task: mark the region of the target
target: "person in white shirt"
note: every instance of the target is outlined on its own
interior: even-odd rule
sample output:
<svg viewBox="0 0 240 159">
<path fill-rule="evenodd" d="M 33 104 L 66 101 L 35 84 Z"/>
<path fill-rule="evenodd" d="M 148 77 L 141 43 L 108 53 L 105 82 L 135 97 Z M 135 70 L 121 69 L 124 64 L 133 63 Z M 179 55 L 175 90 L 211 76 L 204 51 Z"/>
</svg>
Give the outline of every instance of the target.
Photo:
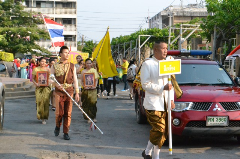
<svg viewBox="0 0 240 159">
<path fill-rule="evenodd" d="M 168 75 L 163 76 L 159 76 L 159 60 L 165 60 L 167 53 L 167 44 L 164 42 L 156 42 L 154 45 L 154 55 L 152 58 L 146 59 L 141 68 L 141 82 L 142 86 L 145 91 L 145 97 L 143 105 L 144 106 L 148 122 L 149 122 L 152 127 L 150 131 L 150 139 L 148 142 L 146 149 L 142 152 L 142 156 L 146 159 L 159 159 L 160 149 L 166 139 L 168 132 L 167 107 L 168 91 L 170 91 L 171 105 L 172 109 L 175 108 L 174 99 L 174 92 L 172 84 L 168 84 Z M 153 155 L 151 154 L 153 149 Z"/>
<path fill-rule="evenodd" d="M 135 77 L 136 75 L 136 74 L 138 71 L 138 67 L 136 66 L 137 62 L 136 59 L 132 59 L 129 64 L 128 69 L 132 69 L 132 71 L 134 75 Z M 131 100 L 133 99 L 133 82 L 135 78 L 130 80 L 128 78 L 127 80 L 130 87 L 130 91 L 129 95 Z"/>
</svg>

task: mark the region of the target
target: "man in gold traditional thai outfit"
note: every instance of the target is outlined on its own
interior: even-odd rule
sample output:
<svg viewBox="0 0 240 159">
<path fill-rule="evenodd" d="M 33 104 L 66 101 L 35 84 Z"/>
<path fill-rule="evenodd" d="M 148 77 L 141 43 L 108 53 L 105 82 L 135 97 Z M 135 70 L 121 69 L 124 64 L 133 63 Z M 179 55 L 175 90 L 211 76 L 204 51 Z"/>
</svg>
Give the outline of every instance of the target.
<svg viewBox="0 0 240 159">
<path fill-rule="evenodd" d="M 145 109 L 148 122 L 149 122 L 152 127 L 150 131 L 150 138 L 147 145 L 146 149 L 142 152 L 142 156 L 146 159 L 159 159 L 160 149 L 164 143 L 167 137 L 168 131 L 167 108 L 168 91 L 170 91 L 171 97 L 170 95 L 171 101 L 171 107 L 173 108 L 175 107 L 174 100 L 174 91 L 172 88 L 172 84 L 168 84 L 168 76 L 159 76 L 159 61 L 164 60 L 167 55 L 167 44 L 164 42 L 156 42 L 154 45 L 154 56 L 148 59 L 142 64 L 141 73 L 140 78 L 141 76 L 141 82 L 142 86 L 145 91 L 145 97 L 143 105 Z M 153 148 L 154 150 L 153 156 L 152 153 Z"/>
<path fill-rule="evenodd" d="M 97 92 L 96 88 L 98 83 L 98 79 L 99 77 L 98 73 L 96 69 L 92 68 L 92 60 L 89 58 L 85 60 L 86 70 L 85 68 L 82 72 L 82 76 L 83 88 L 81 99 L 82 99 L 82 107 L 83 109 L 90 118 L 95 122 L 97 122 L 96 118 L 97 108 L 96 103 L 97 105 Z M 91 77 L 88 75 L 85 76 L 85 72 L 86 73 L 92 73 L 94 74 L 93 85 L 89 86 L 85 83 L 87 82 L 86 80 L 88 79 L 83 79 L 87 77 L 86 76 Z M 88 122 L 92 122 L 84 115 L 83 116 L 85 120 L 88 120 Z"/>
<path fill-rule="evenodd" d="M 72 106 L 72 102 L 70 97 L 64 92 L 63 93 L 63 88 L 67 91 L 69 95 L 73 96 L 74 90 L 75 87 L 75 101 L 78 102 L 79 98 L 79 93 L 78 84 L 75 65 L 69 62 L 68 63 L 69 54 L 69 50 L 67 46 L 62 46 L 60 49 L 59 56 L 61 57 L 59 62 L 55 63 L 51 68 L 51 74 L 54 74 L 56 79 L 61 85 L 55 84 L 55 91 L 56 109 L 55 113 L 56 117 L 56 126 L 54 132 L 55 136 L 59 136 L 60 129 L 62 122 L 62 118 L 64 118 L 63 123 L 63 131 L 64 135 L 63 136 L 65 140 L 69 140 L 70 138 L 68 134 L 70 126 L 71 120 Z M 73 87 L 74 84 L 74 89 Z"/>
</svg>

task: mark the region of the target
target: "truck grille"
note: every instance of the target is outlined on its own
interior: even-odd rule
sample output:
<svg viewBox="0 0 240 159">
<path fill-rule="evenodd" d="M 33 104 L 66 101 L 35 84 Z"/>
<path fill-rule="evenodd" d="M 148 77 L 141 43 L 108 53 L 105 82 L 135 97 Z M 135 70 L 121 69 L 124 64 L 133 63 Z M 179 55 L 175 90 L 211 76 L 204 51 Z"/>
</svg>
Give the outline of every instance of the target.
<svg viewBox="0 0 240 159">
<path fill-rule="evenodd" d="M 206 126 L 206 121 L 192 121 L 188 122 L 189 123 L 185 126 L 188 127 L 208 127 L 210 126 Z M 229 121 L 229 125 L 225 127 L 240 127 L 240 121 Z M 215 125 L 214 127 L 216 127 Z"/>
<path fill-rule="evenodd" d="M 237 102 L 220 102 L 221 106 L 227 111 L 229 111 L 240 110 L 240 106 L 239 105 Z"/>
<path fill-rule="evenodd" d="M 205 111 L 209 110 L 210 106 L 211 108 L 212 103 L 210 102 L 193 102 L 193 103 L 190 109 L 191 110 Z"/>
</svg>

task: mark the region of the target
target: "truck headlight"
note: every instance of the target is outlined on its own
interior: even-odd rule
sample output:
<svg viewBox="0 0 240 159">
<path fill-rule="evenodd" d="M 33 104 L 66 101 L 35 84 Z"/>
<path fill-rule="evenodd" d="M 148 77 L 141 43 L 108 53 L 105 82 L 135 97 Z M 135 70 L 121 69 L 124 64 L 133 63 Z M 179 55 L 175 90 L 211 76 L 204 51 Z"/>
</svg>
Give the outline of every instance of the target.
<svg viewBox="0 0 240 159">
<path fill-rule="evenodd" d="M 192 102 L 175 102 L 175 109 L 174 107 L 173 111 L 182 111 L 189 110 L 189 109 L 192 104 Z"/>
</svg>

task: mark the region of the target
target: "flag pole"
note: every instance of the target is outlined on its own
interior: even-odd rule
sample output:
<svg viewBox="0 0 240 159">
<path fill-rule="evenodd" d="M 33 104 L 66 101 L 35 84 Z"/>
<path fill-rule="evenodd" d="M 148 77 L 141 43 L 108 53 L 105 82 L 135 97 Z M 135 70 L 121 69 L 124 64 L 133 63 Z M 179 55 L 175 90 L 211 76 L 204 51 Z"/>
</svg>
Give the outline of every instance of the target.
<svg viewBox="0 0 240 159">
<path fill-rule="evenodd" d="M 102 48 L 103 42 L 105 41 L 106 35 L 109 29 L 109 25 L 108 27 L 103 40 L 97 54 L 95 58 L 96 60 L 97 58 L 99 53 L 101 48 Z"/>
<path fill-rule="evenodd" d="M 47 27 L 47 30 L 49 34 L 53 47 L 54 45 L 55 52 L 58 58 L 58 54 L 55 46 L 53 41 L 52 40 L 50 33 Z M 43 16 L 43 13 L 42 16 L 45 26 L 46 26 L 46 22 Z"/>
<path fill-rule="evenodd" d="M 171 115 L 171 104 L 170 93 L 170 89 L 168 92 L 168 127 L 169 141 L 169 155 L 172 155 L 172 130 Z M 168 75 L 168 84 L 171 84 L 171 75 Z"/>
</svg>

